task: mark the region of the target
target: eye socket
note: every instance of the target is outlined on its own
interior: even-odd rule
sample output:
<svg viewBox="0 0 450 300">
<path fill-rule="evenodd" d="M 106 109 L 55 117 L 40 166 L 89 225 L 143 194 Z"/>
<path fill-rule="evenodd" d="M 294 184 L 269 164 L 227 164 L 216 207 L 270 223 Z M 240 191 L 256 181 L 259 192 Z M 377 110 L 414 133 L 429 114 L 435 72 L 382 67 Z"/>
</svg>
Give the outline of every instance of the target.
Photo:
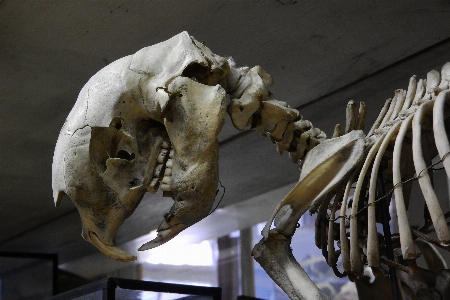
<svg viewBox="0 0 450 300">
<path fill-rule="evenodd" d="M 209 74 L 209 69 L 206 67 L 198 63 L 190 63 L 183 71 L 182 76 L 190 78 L 195 78 L 198 82 L 203 83 L 207 83 L 205 81 Z"/>
</svg>

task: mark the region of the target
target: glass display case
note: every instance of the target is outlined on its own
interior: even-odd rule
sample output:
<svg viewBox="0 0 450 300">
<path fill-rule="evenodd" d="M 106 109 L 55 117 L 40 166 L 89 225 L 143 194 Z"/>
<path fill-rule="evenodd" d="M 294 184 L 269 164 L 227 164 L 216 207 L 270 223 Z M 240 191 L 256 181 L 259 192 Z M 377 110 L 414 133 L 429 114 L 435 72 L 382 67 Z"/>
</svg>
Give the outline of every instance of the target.
<svg viewBox="0 0 450 300">
<path fill-rule="evenodd" d="M 120 278 L 108 277 L 108 278 L 95 282 L 73 290 L 48 298 L 48 300 L 71 300 L 75 299 L 80 300 L 158 300 L 170 300 L 174 299 L 193 300 L 217 300 L 221 299 L 221 288 L 215 287 L 207 287 L 157 282 L 126 279 Z"/>
<path fill-rule="evenodd" d="M 0 300 L 43 299 L 56 294 L 57 284 L 57 276 L 58 256 L 54 254 L 28 253 L 6 252 L 0 252 Z"/>
</svg>

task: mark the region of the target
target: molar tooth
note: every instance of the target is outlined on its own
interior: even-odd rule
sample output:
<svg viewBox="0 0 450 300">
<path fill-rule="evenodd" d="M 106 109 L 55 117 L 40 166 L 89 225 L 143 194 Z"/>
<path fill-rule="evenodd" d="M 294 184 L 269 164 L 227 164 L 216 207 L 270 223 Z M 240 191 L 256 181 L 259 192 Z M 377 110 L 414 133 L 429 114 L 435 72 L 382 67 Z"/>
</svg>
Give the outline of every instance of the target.
<svg viewBox="0 0 450 300">
<path fill-rule="evenodd" d="M 162 163 L 158 164 L 157 163 L 157 167 L 156 165 L 154 173 L 153 175 L 154 177 L 158 177 L 158 179 L 161 174 L 164 167 L 164 164 Z"/>
<path fill-rule="evenodd" d="M 166 163 L 166 168 L 172 168 L 173 167 L 173 163 L 172 159 L 168 159 Z"/>
<path fill-rule="evenodd" d="M 161 147 L 164 149 L 170 149 L 171 146 L 170 141 L 166 140 L 163 140 Z"/>
<path fill-rule="evenodd" d="M 173 157 L 174 151 L 172 148 L 169 153 L 169 158 L 172 159 Z"/>
<path fill-rule="evenodd" d="M 171 176 L 172 174 L 172 168 L 166 168 L 164 172 L 164 176 Z"/>
<path fill-rule="evenodd" d="M 161 164 L 163 164 L 167 153 L 167 150 L 166 149 L 162 149 L 160 153 L 157 158 L 157 162 Z"/>
<path fill-rule="evenodd" d="M 172 180 L 172 177 L 170 176 L 164 176 L 162 180 L 162 183 L 165 184 L 170 184 Z"/>
<path fill-rule="evenodd" d="M 171 192 L 171 189 L 170 184 L 163 184 L 165 183 L 161 184 L 160 189 L 164 192 Z"/>
<path fill-rule="evenodd" d="M 155 194 L 159 186 L 160 182 L 159 178 L 153 178 L 147 188 L 147 190 L 151 193 Z"/>
</svg>

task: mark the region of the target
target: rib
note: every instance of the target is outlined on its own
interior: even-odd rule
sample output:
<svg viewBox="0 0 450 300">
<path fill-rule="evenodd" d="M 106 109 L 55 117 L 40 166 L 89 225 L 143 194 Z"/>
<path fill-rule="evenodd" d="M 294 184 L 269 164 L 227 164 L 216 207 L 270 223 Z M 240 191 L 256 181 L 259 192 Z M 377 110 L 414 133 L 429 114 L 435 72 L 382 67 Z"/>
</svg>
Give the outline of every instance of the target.
<svg viewBox="0 0 450 300">
<path fill-rule="evenodd" d="M 392 139 L 397 133 L 402 122 L 398 122 L 393 125 L 383 139 L 374 161 L 371 174 L 369 188 L 368 213 L 368 221 L 367 219 L 368 227 L 367 254 L 368 264 L 371 267 L 379 267 L 379 258 L 378 235 L 376 227 L 375 209 L 376 187 L 376 183 L 378 176 L 378 171 L 384 154 L 388 146 Z"/>
<path fill-rule="evenodd" d="M 443 165 L 447 174 L 447 177 L 450 178 L 450 160 L 444 158 L 450 151 L 450 145 L 448 137 L 446 132 L 444 120 L 444 110 L 446 103 L 450 98 L 450 91 L 444 91 L 439 94 L 436 99 L 433 110 L 433 127 L 435 142 L 440 157 L 443 161 Z"/>
<path fill-rule="evenodd" d="M 413 159 L 420 187 L 424 196 L 429 212 L 439 240 L 444 246 L 449 244 L 450 240 L 450 232 L 443 213 L 431 183 L 430 177 L 426 169 L 427 167 L 425 163 L 421 140 L 422 133 L 421 132 L 421 124 L 425 113 L 429 113 L 434 104 L 434 99 L 421 105 L 415 115 L 413 121 Z"/>
<path fill-rule="evenodd" d="M 351 270 L 357 275 L 362 273 L 362 263 L 360 257 L 360 251 L 358 243 L 358 224 L 356 215 L 359 211 L 358 206 L 359 199 L 363 182 L 367 172 L 386 134 L 387 133 L 383 133 L 378 139 L 372 147 L 369 152 L 367 156 L 361 171 L 359 175 L 357 183 L 354 194 L 352 207 L 350 219 L 350 252 Z"/>
<path fill-rule="evenodd" d="M 340 239 L 339 237 L 342 259 L 343 267 L 345 272 L 348 273 L 351 271 L 350 255 L 349 246 L 349 242 L 347 238 L 346 227 L 346 214 L 347 204 L 351 188 L 357 173 L 356 169 L 350 176 L 346 186 L 340 212 Z"/>
<path fill-rule="evenodd" d="M 328 240 L 327 242 L 328 246 L 327 248 L 328 252 L 328 256 L 327 261 L 330 266 L 336 265 L 337 261 L 337 259 L 334 245 L 334 241 L 335 231 L 334 233 L 335 225 L 334 227 L 335 215 L 337 210 L 340 202 L 342 202 L 346 188 L 341 186 L 338 190 L 335 197 L 330 215 L 328 227 Z"/>
<path fill-rule="evenodd" d="M 412 259 L 416 258 L 414 243 L 410 229 L 407 214 L 407 209 L 405 204 L 400 167 L 400 163 L 403 144 L 404 139 L 407 132 L 410 129 L 414 115 L 410 115 L 403 121 L 395 142 L 393 154 L 393 175 L 394 193 L 396 209 L 398 218 L 398 222 L 402 255 L 404 259 Z"/>
</svg>

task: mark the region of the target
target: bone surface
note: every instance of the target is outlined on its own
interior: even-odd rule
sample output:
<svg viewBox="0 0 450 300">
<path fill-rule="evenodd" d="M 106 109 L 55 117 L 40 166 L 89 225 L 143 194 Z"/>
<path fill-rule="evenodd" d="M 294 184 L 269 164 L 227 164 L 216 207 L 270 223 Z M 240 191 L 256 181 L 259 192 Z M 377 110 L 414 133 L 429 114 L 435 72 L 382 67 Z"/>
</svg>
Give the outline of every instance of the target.
<svg viewBox="0 0 450 300">
<path fill-rule="evenodd" d="M 134 54 L 115 61 L 98 72 L 84 86 L 60 133 L 54 154 L 52 175 L 55 204 L 59 203 L 63 195 L 67 194 L 78 209 L 82 221 L 83 237 L 112 258 L 128 261 L 136 258 L 115 247 L 115 236 L 120 226 L 135 210 L 146 191 L 155 192 L 160 185 L 163 191 L 171 191 L 176 199 L 174 206 L 188 207 L 197 204 L 197 209 L 187 210 L 172 208 L 160 229 L 173 237 L 184 228 L 191 225 L 207 215 L 214 199 L 218 173 L 218 151 L 217 136 L 223 124 L 225 108 L 225 91 L 219 83 L 226 80 L 230 68 L 227 60 L 215 54 L 184 32 L 164 42 L 143 49 Z M 196 145 L 189 156 L 185 149 Z M 197 109 L 198 115 L 193 113 L 193 108 Z M 194 191 L 187 196 L 186 191 Z M 188 130 L 181 133 L 180 128 Z M 179 136 L 185 134 L 185 139 Z"/>
</svg>

